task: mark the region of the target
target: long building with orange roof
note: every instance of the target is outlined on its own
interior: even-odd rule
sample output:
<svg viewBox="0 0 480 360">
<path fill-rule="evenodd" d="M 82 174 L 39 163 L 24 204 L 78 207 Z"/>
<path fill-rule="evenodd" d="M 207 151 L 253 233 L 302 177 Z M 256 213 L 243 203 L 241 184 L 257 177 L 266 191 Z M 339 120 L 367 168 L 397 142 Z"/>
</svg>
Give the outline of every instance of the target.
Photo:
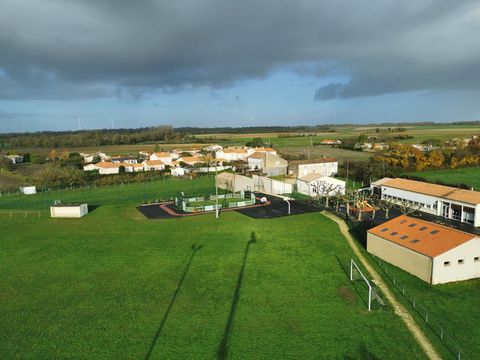
<svg viewBox="0 0 480 360">
<path fill-rule="evenodd" d="M 371 229 L 367 232 L 367 251 L 376 256 L 406 271 L 431 284 L 438 284 L 475 278 L 480 277 L 480 238 L 476 235 L 420 219 L 402 215 L 386 222 Z"/>
<path fill-rule="evenodd" d="M 371 184 L 372 191 L 376 191 L 381 194 L 382 200 L 390 200 L 398 203 L 403 202 L 407 202 L 420 211 L 434 215 L 472 225 L 475 227 L 480 227 L 480 192 L 472 190 L 461 189 L 453 187 L 400 178 L 391 179 L 385 178 Z"/>
</svg>

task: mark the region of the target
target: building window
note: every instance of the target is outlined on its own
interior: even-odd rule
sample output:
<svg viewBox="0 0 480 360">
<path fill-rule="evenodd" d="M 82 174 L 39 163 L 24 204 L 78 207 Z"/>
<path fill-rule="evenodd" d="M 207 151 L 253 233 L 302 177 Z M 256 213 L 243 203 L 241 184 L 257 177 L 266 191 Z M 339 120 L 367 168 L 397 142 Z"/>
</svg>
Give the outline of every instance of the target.
<svg viewBox="0 0 480 360">
<path fill-rule="evenodd" d="M 395 231 L 389 234 L 392 236 L 394 236 L 398 234 L 398 232 L 395 232 Z"/>
<path fill-rule="evenodd" d="M 427 229 L 427 227 L 425 226 L 423 226 L 418 230 L 423 231 Z"/>
<path fill-rule="evenodd" d="M 449 266 L 450 265 L 450 261 L 445 261 L 444 264 L 444 266 Z"/>
<path fill-rule="evenodd" d="M 458 262 L 458 264 L 463 264 L 464 263 L 464 259 L 459 259 Z"/>
<path fill-rule="evenodd" d="M 403 240 L 409 237 L 406 235 L 404 235 L 399 238 L 402 240 Z"/>
<path fill-rule="evenodd" d="M 421 240 L 415 239 L 410 241 L 412 243 L 417 243 Z"/>
<path fill-rule="evenodd" d="M 476 256 L 478 257 L 474 257 L 474 261 L 477 262 L 480 260 L 480 257 Z"/>
<path fill-rule="evenodd" d="M 418 224 L 415 223 L 413 223 L 408 226 L 410 227 L 414 227 Z"/>
<path fill-rule="evenodd" d="M 382 232 L 386 232 L 388 229 L 389 228 L 384 228 L 380 231 Z"/>
<path fill-rule="evenodd" d="M 429 233 L 431 234 L 435 234 L 439 232 L 438 230 L 433 230 Z"/>
</svg>

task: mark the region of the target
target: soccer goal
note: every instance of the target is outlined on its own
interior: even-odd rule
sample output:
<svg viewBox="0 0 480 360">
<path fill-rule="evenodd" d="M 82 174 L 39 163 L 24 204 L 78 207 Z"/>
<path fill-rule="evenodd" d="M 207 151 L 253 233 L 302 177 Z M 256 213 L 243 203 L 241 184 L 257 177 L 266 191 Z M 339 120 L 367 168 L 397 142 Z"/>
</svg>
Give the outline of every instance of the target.
<svg viewBox="0 0 480 360">
<path fill-rule="evenodd" d="M 364 280 L 367 285 L 368 289 L 368 311 L 371 311 L 372 295 L 372 285 L 371 285 L 369 280 L 365 277 L 363 273 L 359 268 L 353 259 L 351 259 L 350 268 L 350 280 L 353 281 L 359 279 L 359 278 Z"/>
</svg>

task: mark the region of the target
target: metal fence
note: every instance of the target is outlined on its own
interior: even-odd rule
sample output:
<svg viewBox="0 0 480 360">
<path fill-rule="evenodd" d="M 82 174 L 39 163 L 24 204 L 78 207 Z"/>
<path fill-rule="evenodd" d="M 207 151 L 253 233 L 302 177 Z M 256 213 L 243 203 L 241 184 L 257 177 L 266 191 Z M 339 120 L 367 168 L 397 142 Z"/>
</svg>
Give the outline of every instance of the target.
<svg viewBox="0 0 480 360">
<path fill-rule="evenodd" d="M 454 334 L 445 330 L 445 327 L 439 319 L 432 316 L 431 311 L 416 298 L 415 294 L 411 293 L 405 285 L 396 277 L 394 268 L 389 265 L 378 257 L 370 253 L 372 259 L 382 271 L 386 278 L 387 278 L 397 291 L 407 302 L 418 316 L 423 320 L 422 324 L 431 330 L 445 346 L 455 359 L 475 358 L 469 354 L 460 346 L 458 341 Z"/>
</svg>

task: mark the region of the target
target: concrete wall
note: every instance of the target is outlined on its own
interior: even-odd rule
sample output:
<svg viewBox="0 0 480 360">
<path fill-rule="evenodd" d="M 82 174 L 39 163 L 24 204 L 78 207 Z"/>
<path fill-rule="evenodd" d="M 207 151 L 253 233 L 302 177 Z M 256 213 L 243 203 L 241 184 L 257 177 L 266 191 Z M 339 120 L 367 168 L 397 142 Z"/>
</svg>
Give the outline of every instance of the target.
<svg viewBox="0 0 480 360">
<path fill-rule="evenodd" d="M 254 188 L 256 192 L 257 191 L 263 192 L 271 194 L 291 194 L 293 191 L 293 185 L 285 182 L 276 180 L 266 177 L 259 176 L 257 175 L 253 175 Z"/>
<path fill-rule="evenodd" d="M 434 258 L 432 282 L 434 284 L 439 284 L 448 282 L 465 280 L 480 277 L 480 238 L 475 238 L 449 251 Z M 463 260 L 464 261 L 459 263 L 459 260 Z M 475 258 L 479 258 L 476 261 Z M 450 262 L 447 264 L 444 262 Z"/>
<path fill-rule="evenodd" d="M 63 206 L 52 206 L 50 207 L 51 217 L 56 218 L 79 218 L 85 216 L 88 212 L 88 205 L 86 204 L 79 204 L 81 205 Z"/>
<path fill-rule="evenodd" d="M 236 174 L 227 173 L 223 173 L 216 176 L 216 183 L 218 187 L 226 190 L 234 192 L 243 191 L 254 191 L 254 182 L 252 178 Z"/>
<path fill-rule="evenodd" d="M 372 254 L 418 277 L 426 282 L 431 283 L 432 267 L 432 259 L 429 257 L 384 239 L 376 235 L 367 232 L 367 251 Z"/>
</svg>

